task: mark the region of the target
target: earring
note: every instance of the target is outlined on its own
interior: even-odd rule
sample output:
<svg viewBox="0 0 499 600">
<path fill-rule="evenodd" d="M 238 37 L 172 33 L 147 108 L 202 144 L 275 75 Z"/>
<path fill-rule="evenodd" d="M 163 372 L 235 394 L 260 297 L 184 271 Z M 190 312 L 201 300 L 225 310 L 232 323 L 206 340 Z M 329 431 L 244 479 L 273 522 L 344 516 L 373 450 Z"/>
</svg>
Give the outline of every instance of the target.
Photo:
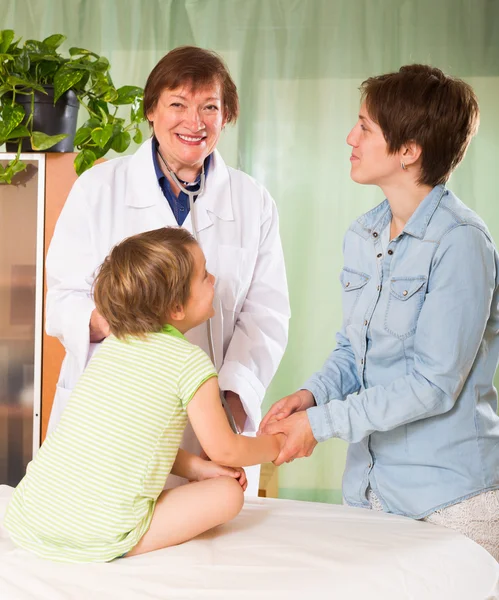
<svg viewBox="0 0 499 600">
<path fill-rule="evenodd" d="M 401 165 L 402 170 L 407 170 L 407 168 L 404 162 L 402 160 Z"/>
</svg>

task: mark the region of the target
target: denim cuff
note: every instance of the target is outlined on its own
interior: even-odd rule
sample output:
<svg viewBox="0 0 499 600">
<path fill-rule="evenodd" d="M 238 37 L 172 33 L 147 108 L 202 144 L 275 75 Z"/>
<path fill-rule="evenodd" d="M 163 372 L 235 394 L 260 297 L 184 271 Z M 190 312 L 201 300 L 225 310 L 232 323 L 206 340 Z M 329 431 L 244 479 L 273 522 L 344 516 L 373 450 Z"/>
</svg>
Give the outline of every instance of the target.
<svg viewBox="0 0 499 600">
<path fill-rule="evenodd" d="M 306 410 L 311 427 L 314 436 L 317 441 L 321 442 L 334 437 L 334 431 L 333 424 L 328 405 L 324 403 L 323 405 L 312 407 Z"/>
<path fill-rule="evenodd" d="M 310 391 L 313 395 L 317 406 L 327 403 L 328 399 L 328 395 L 327 391 L 325 387 L 322 383 L 319 378 L 314 375 L 310 377 L 300 389 L 304 389 Z"/>
</svg>

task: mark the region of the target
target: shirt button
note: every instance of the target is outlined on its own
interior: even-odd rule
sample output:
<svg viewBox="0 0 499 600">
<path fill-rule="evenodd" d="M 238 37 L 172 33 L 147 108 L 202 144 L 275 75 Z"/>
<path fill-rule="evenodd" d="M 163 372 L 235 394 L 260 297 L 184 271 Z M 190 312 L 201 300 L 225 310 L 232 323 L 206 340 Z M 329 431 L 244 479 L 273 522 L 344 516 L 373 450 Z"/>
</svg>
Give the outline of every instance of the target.
<svg viewBox="0 0 499 600">
<path fill-rule="evenodd" d="M 390 249 L 389 251 L 388 249 L 388 253 L 389 255 L 393 255 L 393 250 Z"/>
<path fill-rule="evenodd" d="M 372 234 L 374 238 L 377 238 L 378 237 L 378 233 L 377 232 L 373 232 L 373 234 Z"/>
<path fill-rule="evenodd" d="M 369 463 L 368 466 L 369 469 L 373 468 L 372 467 L 372 463 Z"/>
<path fill-rule="evenodd" d="M 368 321 L 366 319 L 364 322 L 365 327 L 366 326 L 368 325 Z"/>
<path fill-rule="evenodd" d="M 408 295 L 408 291 L 406 290 L 405 289 L 402 293 L 403 296 L 407 296 Z"/>
<path fill-rule="evenodd" d="M 377 286 L 377 291 L 380 291 L 382 286 L 380 285 Z"/>
<path fill-rule="evenodd" d="M 378 253 L 380 254 L 377 254 L 377 258 L 381 258 L 382 257 L 382 253 Z"/>
<path fill-rule="evenodd" d="M 346 282 L 345 287 L 348 288 L 350 284 L 350 282 Z"/>
</svg>

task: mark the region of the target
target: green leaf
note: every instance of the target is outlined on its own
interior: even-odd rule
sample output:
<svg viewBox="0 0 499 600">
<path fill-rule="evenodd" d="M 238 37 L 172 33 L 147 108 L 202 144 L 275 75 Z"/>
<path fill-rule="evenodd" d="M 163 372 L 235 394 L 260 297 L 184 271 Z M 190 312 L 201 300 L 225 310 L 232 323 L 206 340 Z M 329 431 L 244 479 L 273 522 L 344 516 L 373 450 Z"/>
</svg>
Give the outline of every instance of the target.
<svg viewBox="0 0 499 600">
<path fill-rule="evenodd" d="M 100 148 L 104 148 L 104 147 L 110 139 L 113 134 L 113 125 L 108 123 L 104 128 L 98 127 L 92 131 L 91 136 L 93 140 Z"/>
<path fill-rule="evenodd" d="M 139 123 L 144 120 L 143 107 L 143 97 L 136 100 L 132 105 L 130 115 L 130 119 L 132 123 Z"/>
<path fill-rule="evenodd" d="M 14 129 L 7 135 L 6 140 L 19 139 L 17 138 L 29 137 L 30 133 L 26 126 L 22 125 L 20 125 Z"/>
<path fill-rule="evenodd" d="M 11 132 L 23 121 L 25 114 L 24 108 L 21 105 L 9 103 L 10 104 L 4 104 L 1 115 L 3 132 L 4 136 L 6 136 Z"/>
<path fill-rule="evenodd" d="M 71 56 L 86 55 L 90 55 L 96 58 L 101 58 L 96 54 L 88 50 L 81 48 L 77 47 L 73 47 L 69 49 L 69 53 Z"/>
<path fill-rule="evenodd" d="M 41 54 L 45 53 L 47 49 L 43 43 L 43 42 L 37 40 L 33 40 L 29 39 L 31 40 L 26 40 L 24 47 L 31 52 Z"/>
<path fill-rule="evenodd" d="M 17 72 L 24 73 L 28 72 L 30 68 L 30 61 L 29 54 L 25 48 L 23 48 L 19 55 L 14 58 L 13 66 L 13 70 Z"/>
<path fill-rule="evenodd" d="M 122 132 L 116 136 L 112 141 L 111 148 L 116 151 L 120 153 L 125 151 L 129 147 L 131 140 L 131 135 L 127 132 Z"/>
<path fill-rule="evenodd" d="M 14 175 L 19 172 L 25 169 L 27 165 L 22 161 L 16 158 L 11 161 L 6 167 L 0 166 L 0 183 L 10 184 Z"/>
<path fill-rule="evenodd" d="M 42 43 L 49 47 L 50 48 L 54 49 L 54 50 L 60 46 L 67 38 L 65 35 L 59 34 L 54 34 L 44 39 Z"/>
<path fill-rule="evenodd" d="M 75 170 L 78 175 L 79 176 L 93 165 L 96 159 L 95 153 L 90 150 L 86 149 L 80 152 L 76 157 L 74 163 Z"/>
<path fill-rule="evenodd" d="M 109 86 L 108 89 L 102 97 L 103 101 L 114 103 L 114 101 L 118 98 L 118 94 L 117 90 L 113 87 Z"/>
<path fill-rule="evenodd" d="M 107 58 L 100 56 L 93 64 L 96 70 L 100 72 L 105 72 L 110 66 L 109 61 Z"/>
<path fill-rule="evenodd" d="M 38 65 L 38 78 L 41 83 L 45 83 L 48 85 L 53 85 L 54 77 L 57 71 L 62 68 L 56 63 L 52 61 L 41 61 Z"/>
<path fill-rule="evenodd" d="M 76 132 L 74 140 L 74 145 L 76 146 L 80 146 L 91 139 L 92 128 L 88 127 L 82 126 Z"/>
<path fill-rule="evenodd" d="M 47 94 L 46 90 L 44 90 L 43 86 L 37 84 L 25 79 L 15 76 L 10 76 L 6 79 L 8 84 L 14 87 L 18 86 L 30 89 L 31 90 L 35 90 Z"/>
<path fill-rule="evenodd" d="M 11 44 L 7 50 L 7 54 L 11 54 L 18 49 L 17 48 L 22 38 L 19 38 L 19 39 L 12 43 Z"/>
<path fill-rule="evenodd" d="M 99 119 L 95 118 L 91 118 L 85 122 L 82 126 L 82 128 L 90 128 L 91 130 L 101 125 L 101 121 Z"/>
<path fill-rule="evenodd" d="M 14 38 L 14 31 L 12 30 L 1 30 L 0 33 L 0 53 L 6 53 Z"/>
<path fill-rule="evenodd" d="M 135 86 L 123 86 L 118 89 L 118 98 L 111 103 L 115 105 L 120 105 L 131 104 L 135 102 L 137 98 L 143 96 L 143 89 L 139 87 Z"/>
<path fill-rule="evenodd" d="M 49 136 L 41 132 L 33 131 L 31 138 L 31 143 L 33 150 L 43 151 L 53 146 L 67 137 L 68 137 L 68 134 L 61 134 Z"/>
<path fill-rule="evenodd" d="M 143 137 L 142 133 L 140 129 L 136 128 L 136 130 L 133 140 L 136 144 L 140 144 L 142 141 Z"/>
<path fill-rule="evenodd" d="M 14 162 L 10 168 L 12 175 L 14 175 L 19 172 L 25 169 L 27 165 L 22 160 L 18 160 Z"/>
<path fill-rule="evenodd" d="M 57 72 L 54 78 L 54 105 L 60 97 L 67 91 L 72 88 L 75 84 L 79 82 L 83 76 L 83 73 L 79 71 L 69 71 L 62 69 Z"/>
</svg>

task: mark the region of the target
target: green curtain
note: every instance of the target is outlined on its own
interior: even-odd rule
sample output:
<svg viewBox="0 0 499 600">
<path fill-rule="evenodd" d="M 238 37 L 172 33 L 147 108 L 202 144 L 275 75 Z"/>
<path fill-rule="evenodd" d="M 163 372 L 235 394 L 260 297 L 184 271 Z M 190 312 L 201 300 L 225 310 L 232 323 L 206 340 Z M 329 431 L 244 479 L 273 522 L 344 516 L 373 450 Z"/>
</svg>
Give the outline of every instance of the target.
<svg viewBox="0 0 499 600">
<path fill-rule="evenodd" d="M 342 263 L 341 249 L 344 232 L 353 219 L 382 200 L 380 190 L 351 183 L 349 176 L 349 151 L 345 139 L 356 118 L 359 104 L 358 87 L 364 78 L 416 62 L 430 63 L 473 84 L 481 104 L 481 128 L 462 165 L 451 178 L 450 187 L 486 220 L 495 238 L 499 241 L 499 226 L 495 172 L 499 156 L 499 0 L 229 0 L 0 0 L 3 28 L 13 28 L 20 37 L 41 39 L 53 33 L 64 33 L 69 38 L 64 47 L 77 46 L 89 48 L 110 58 L 114 83 L 144 85 L 146 76 L 159 58 L 176 45 L 193 44 L 217 50 L 225 58 L 238 86 L 242 108 L 239 123 L 225 132 L 219 146 L 228 163 L 251 174 L 270 190 L 278 205 L 291 295 L 292 317 L 288 350 L 268 393 L 265 406 L 296 389 L 315 370 L 319 368 L 334 345 L 334 335 L 342 320 L 338 276 Z M 279 474 L 281 497 L 339 502 L 346 445 L 337 439 L 320 445 L 312 457 L 281 467 Z"/>
</svg>

